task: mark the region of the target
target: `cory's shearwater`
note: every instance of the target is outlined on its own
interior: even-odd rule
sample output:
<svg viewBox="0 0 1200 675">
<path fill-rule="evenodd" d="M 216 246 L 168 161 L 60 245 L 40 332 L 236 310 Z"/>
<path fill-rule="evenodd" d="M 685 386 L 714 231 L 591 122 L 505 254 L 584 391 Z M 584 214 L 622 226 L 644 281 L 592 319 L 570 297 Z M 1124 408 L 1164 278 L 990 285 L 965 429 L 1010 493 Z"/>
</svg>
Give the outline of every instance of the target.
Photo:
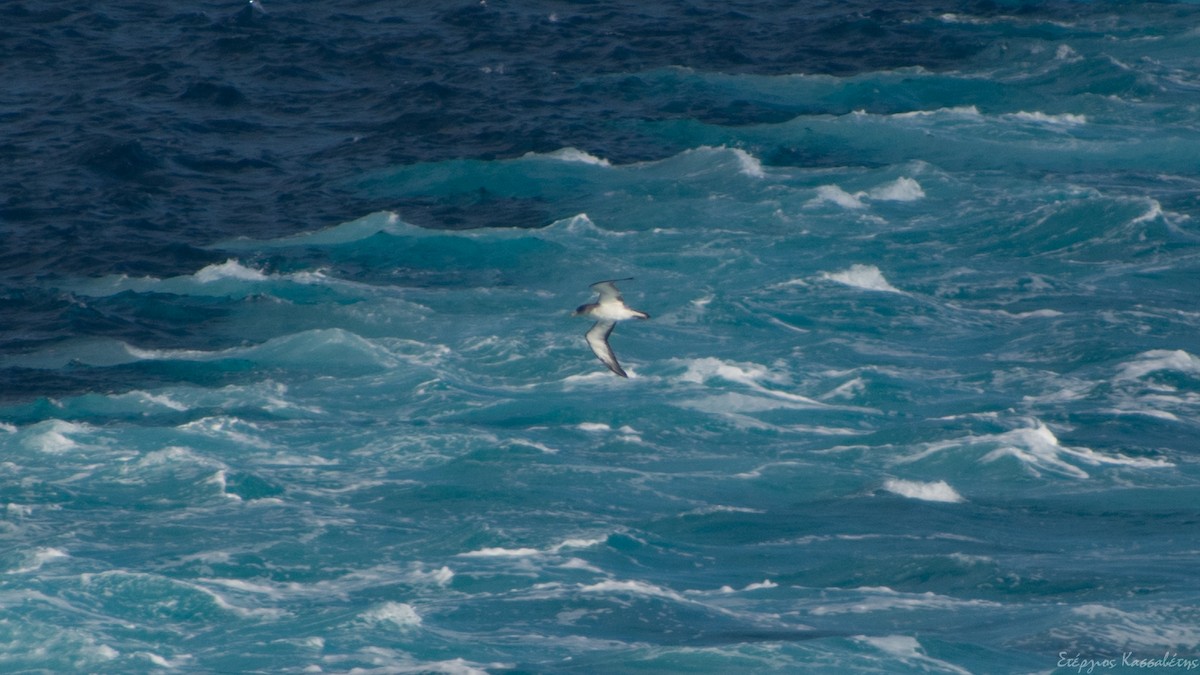
<svg viewBox="0 0 1200 675">
<path fill-rule="evenodd" d="M 649 319 L 649 314 L 627 307 L 614 282 L 631 280 L 631 278 L 613 280 L 601 281 L 590 285 L 599 295 L 598 302 L 581 305 L 574 311 L 573 316 L 585 315 L 594 318 L 597 322 L 586 332 L 586 339 L 593 352 L 616 375 L 627 378 L 628 376 L 618 362 L 607 340 L 617 321 L 633 318 Z"/>
</svg>

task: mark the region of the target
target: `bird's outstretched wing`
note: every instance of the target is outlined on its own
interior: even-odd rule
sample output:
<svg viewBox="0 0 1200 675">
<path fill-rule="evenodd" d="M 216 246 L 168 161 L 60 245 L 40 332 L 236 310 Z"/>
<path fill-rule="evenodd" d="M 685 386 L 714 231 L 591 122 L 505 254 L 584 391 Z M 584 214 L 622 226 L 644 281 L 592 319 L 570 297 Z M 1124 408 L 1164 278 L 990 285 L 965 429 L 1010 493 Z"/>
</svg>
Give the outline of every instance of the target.
<svg viewBox="0 0 1200 675">
<path fill-rule="evenodd" d="M 590 288 L 594 289 L 600 296 L 600 302 L 615 300 L 620 302 L 624 300 L 615 285 L 615 282 L 632 280 L 632 278 L 625 278 L 623 279 L 606 280 L 591 284 Z"/>
<path fill-rule="evenodd" d="M 586 334 L 586 339 L 589 345 L 598 358 L 616 375 L 627 378 L 628 376 L 618 362 L 608 342 L 608 338 L 615 326 L 615 322 L 602 320 L 595 323 Z"/>
</svg>

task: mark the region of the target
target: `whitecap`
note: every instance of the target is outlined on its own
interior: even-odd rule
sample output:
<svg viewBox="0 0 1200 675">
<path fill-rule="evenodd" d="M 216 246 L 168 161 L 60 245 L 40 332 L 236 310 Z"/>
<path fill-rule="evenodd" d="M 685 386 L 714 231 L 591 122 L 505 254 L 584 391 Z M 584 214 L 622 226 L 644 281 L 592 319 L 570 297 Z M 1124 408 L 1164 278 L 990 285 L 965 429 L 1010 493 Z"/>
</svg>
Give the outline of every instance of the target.
<svg viewBox="0 0 1200 675">
<path fill-rule="evenodd" d="M 896 180 L 877 187 L 869 191 L 868 195 L 872 200 L 881 201 L 912 202 L 923 199 L 926 195 L 920 184 L 914 179 L 907 177 L 901 177 Z"/>
<path fill-rule="evenodd" d="M 527 153 L 524 157 L 529 158 L 544 157 L 565 162 L 579 163 L 603 167 L 611 167 L 612 165 L 609 160 L 596 156 L 584 151 L 571 147 L 566 147 L 547 154 Z"/>
<path fill-rule="evenodd" d="M 46 564 L 55 561 L 71 557 L 66 551 L 52 547 L 39 547 L 31 553 L 25 556 L 25 563 L 16 569 L 8 571 L 12 574 L 20 574 L 38 571 Z"/>
<path fill-rule="evenodd" d="M 832 390 L 820 396 L 821 400 L 838 399 L 852 399 L 862 394 L 866 391 L 868 386 L 866 381 L 861 376 L 857 376 L 839 385 Z"/>
<path fill-rule="evenodd" d="M 140 397 L 143 401 L 151 403 L 179 412 L 187 411 L 190 408 L 185 404 L 176 401 L 166 394 L 155 394 L 139 391 L 130 392 L 130 394 Z"/>
<path fill-rule="evenodd" d="M 1134 647 L 1144 649 L 1189 649 L 1200 643 L 1200 626 L 1194 606 L 1182 605 L 1155 605 L 1141 609 L 1119 609 L 1099 604 L 1085 604 L 1071 609 L 1071 613 L 1081 618 L 1082 622 L 1055 630 L 1058 634 L 1068 636 L 1083 634 L 1124 649 Z"/>
<path fill-rule="evenodd" d="M 1036 111 L 1032 112 L 1021 111 L 1007 116 L 1011 118 L 1022 121 L 1032 122 L 1041 124 L 1065 126 L 1077 126 L 1087 124 L 1087 116 L 1067 113 L 1059 114 L 1048 114 Z"/>
<path fill-rule="evenodd" d="M 389 601 L 372 608 L 361 615 L 362 619 L 373 624 L 390 623 L 402 629 L 410 629 L 420 627 L 424 620 L 410 604 Z"/>
<path fill-rule="evenodd" d="M 531 548 L 523 548 L 511 549 L 499 547 L 489 547 L 481 549 L 458 554 L 459 557 L 472 558 L 515 558 L 536 556 L 542 553 L 539 549 Z"/>
<path fill-rule="evenodd" d="M 169 659 L 153 652 L 142 651 L 132 653 L 134 656 L 148 660 L 154 665 L 160 667 L 174 670 L 182 667 L 193 659 L 192 655 L 185 654 L 179 655 L 172 659 Z"/>
<path fill-rule="evenodd" d="M 465 553 L 458 554 L 458 557 L 471 558 L 525 558 L 546 555 L 555 555 L 567 549 L 573 549 L 588 548 L 606 542 L 606 538 L 585 539 L 581 538 L 569 538 L 544 550 L 530 547 L 513 548 L 493 547 L 487 547 Z"/>
<path fill-rule="evenodd" d="M 971 118 L 981 118 L 982 116 L 977 106 L 972 105 L 968 106 L 958 106 L 933 110 L 921 110 L 902 113 L 897 113 L 891 116 L 902 119 L 909 118 L 915 118 L 937 116 L 945 116 Z"/>
<path fill-rule="evenodd" d="M 755 178 L 764 178 L 766 175 L 763 165 L 759 159 L 746 151 L 736 148 L 731 149 L 738 161 L 740 173 Z"/>
<path fill-rule="evenodd" d="M 397 213 L 390 211 L 381 211 L 372 213 L 352 221 L 320 230 L 293 235 L 273 240 L 262 241 L 243 238 L 218 243 L 209 248 L 226 250 L 299 247 L 304 246 L 329 246 L 360 241 L 382 233 L 398 234 L 402 232 L 409 234 L 420 234 L 428 231 L 403 223 Z"/>
<path fill-rule="evenodd" d="M 80 447 L 78 443 L 66 434 L 87 433 L 92 429 L 87 425 L 60 420 L 52 419 L 34 426 L 37 432 L 23 440 L 25 447 L 49 454 L 62 454 Z"/>
<path fill-rule="evenodd" d="M 601 228 L 595 224 L 586 213 L 580 213 L 567 218 L 555 221 L 540 231 L 539 236 L 552 239 L 561 232 L 576 237 L 580 236 L 593 237 L 599 236 L 606 237 L 622 237 L 632 233 Z"/>
<path fill-rule="evenodd" d="M 1061 44 L 1056 48 L 1055 58 L 1056 60 L 1069 62 L 1076 62 L 1081 60 L 1084 58 L 1071 47 L 1065 44 Z"/>
<path fill-rule="evenodd" d="M 964 600 L 928 591 L 919 593 L 901 592 L 885 586 L 880 586 L 831 591 L 832 599 L 845 601 L 816 607 L 810 611 L 815 615 L 866 614 L 880 612 L 931 610 L 930 611 L 960 610 L 970 608 L 988 609 L 1000 606 L 992 601 L 974 599 Z"/>
<path fill-rule="evenodd" d="M 1104 454 L 1085 447 L 1065 446 L 1043 422 L 1034 419 L 1033 426 L 1020 428 L 998 434 L 981 435 L 930 444 L 923 450 L 899 461 L 905 463 L 917 461 L 947 449 L 980 446 L 991 449 L 978 460 L 983 463 L 991 463 L 1004 459 L 1014 459 L 1033 476 L 1042 477 L 1042 471 L 1078 479 L 1088 479 L 1090 474 L 1072 462 L 1093 466 L 1119 466 L 1143 469 L 1165 468 L 1175 465 L 1164 460 L 1126 456 L 1122 454 Z"/>
<path fill-rule="evenodd" d="M 801 466 L 801 463 L 797 461 L 781 461 L 777 462 L 773 462 L 761 465 L 749 471 L 738 473 L 733 475 L 734 478 L 743 479 L 753 479 L 762 477 L 764 471 L 776 467 L 780 467 Z"/>
<path fill-rule="evenodd" d="M 1151 350 L 1138 355 L 1134 361 L 1124 364 L 1117 377 L 1118 381 L 1142 378 L 1151 373 L 1164 370 L 1177 372 L 1189 375 L 1200 375 L 1200 359 L 1183 350 Z"/>
<path fill-rule="evenodd" d="M 721 505 L 710 505 L 699 507 L 680 514 L 681 517 L 710 515 L 716 513 L 738 513 L 763 514 L 767 511 L 746 507 L 740 507 Z"/>
<path fill-rule="evenodd" d="M 971 675 L 969 671 L 945 661 L 930 657 L 924 653 L 923 646 L 912 636 L 891 635 L 878 637 L 872 636 L 858 636 L 854 639 L 875 648 L 892 657 L 908 663 L 919 664 L 922 671 L 927 671 L 933 668 L 941 672 L 950 672 L 965 675 Z"/>
<path fill-rule="evenodd" d="M 336 364 L 340 368 L 391 369 L 405 362 L 417 365 L 431 365 L 437 363 L 450 349 L 440 345 L 430 345 L 402 339 L 368 339 L 341 328 L 309 330 L 273 338 L 257 345 L 212 351 L 185 349 L 147 349 L 121 343 L 126 354 L 136 360 L 153 361 L 218 361 L 228 359 L 245 359 L 261 363 L 305 369 L 310 368 L 324 368 L 328 364 Z"/>
<path fill-rule="evenodd" d="M 409 573 L 407 577 L 410 582 L 424 584 L 430 584 L 444 587 L 449 585 L 456 574 L 447 566 L 443 566 L 435 570 L 425 571 L 419 568 L 415 568 Z"/>
<path fill-rule="evenodd" d="M 808 397 L 767 387 L 760 383 L 764 381 L 779 384 L 787 383 L 787 379 L 784 375 L 774 372 L 761 364 L 725 361 L 712 357 L 687 360 L 687 371 L 679 377 L 679 381 L 684 383 L 703 384 L 714 377 L 746 386 L 753 391 L 775 399 L 798 405 L 824 408 L 829 406 Z M 743 398 L 740 402 L 752 409 L 760 406 L 760 402 Z"/>
<path fill-rule="evenodd" d="M 862 192 L 852 194 L 837 185 L 824 185 L 817 188 L 817 196 L 807 204 L 812 205 L 818 205 L 822 203 L 832 203 L 847 209 L 856 210 L 863 209 L 867 206 L 862 200 L 868 193 Z"/>
<path fill-rule="evenodd" d="M 203 284 L 207 284 L 226 279 L 232 279 L 244 281 L 264 281 L 268 279 L 267 275 L 259 270 L 243 266 L 235 259 L 228 259 L 225 263 L 209 265 L 196 272 L 193 276 L 195 280 Z"/>
<path fill-rule="evenodd" d="M 274 445 L 269 441 L 259 437 L 262 428 L 252 422 L 229 416 L 215 416 L 202 418 L 185 423 L 177 427 L 181 431 L 200 434 L 207 437 L 222 439 L 238 446 L 262 449 L 271 449 Z M 149 457 L 177 458 L 191 454 L 186 448 L 169 448 L 150 454 L 141 461 L 146 462 Z"/>
<path fill-rule="evenodd" d="M 1130 223 L 1135 225 L 1155 221 L 1161 219 L 1167 220 L 1167 216 L 1161 205 L 1161 203 L 1153 199 L 1148 199 L 1147 210 L 1142 214 L 1131 220 Z"/>
<path fill-rule="evenodd" d="M 766 173 L 760 160 L 750 153 L 742 149 L 723 146 L 713 146 L 703 145 L 686 151 L 675 157 L 663 161 L 671 162 L 678 158 L 701 157 L 708 159 L 710 164 L 715 162 L 713 156 L 725 161 L 730 154 L 738 166 L 738 173 L 752 178 L 759 179 L 766 177 Z"/>
<path fill-rule="evenodd" d="M 569 538 L 551 547 L 548 552 L 557 553 L 565 549 L 572 549 L 589 548 L 606 542 L 608 537 L 594 538 L 589 539 L 579 538 Z"/>
<path fill-rule="evenodd" d="M 527 447 L 537 450 L 545 454 L 556 454 L 560 451 L 554 448 L 538 442 L 522 439 L 513 439 L 508 442 L 512 445 Z"/>
<path fill-rule="evenodd" d="M 904 293 L 888 282 L 878 267 L 872 265 L 854 264 L 850 268 L 837 272 L 831 272 L 822 273 L 821 278 L 864 290 L 898 293 Z"/>
<path fill-rule="evenodd" d="M 932 482 L 924 482 L 899 479 L 887 479 L 883 485 L 883 489 L 894 494 L 908 498 L 926 501 L 950 503 L 960 503 L 966 500 L 959 493 L 943 480 Z"/>
<path fill-rule="evenodd" d="M 613 580 L 607 580 L 593 584 L 580 586 L 579 591 L 585 593 L 616 594 L 625 594 L 668 599 L 681 602 L 691 602 L 678 592 L 645 582 L 634 580 L 623 581 Z"/>
</svg>

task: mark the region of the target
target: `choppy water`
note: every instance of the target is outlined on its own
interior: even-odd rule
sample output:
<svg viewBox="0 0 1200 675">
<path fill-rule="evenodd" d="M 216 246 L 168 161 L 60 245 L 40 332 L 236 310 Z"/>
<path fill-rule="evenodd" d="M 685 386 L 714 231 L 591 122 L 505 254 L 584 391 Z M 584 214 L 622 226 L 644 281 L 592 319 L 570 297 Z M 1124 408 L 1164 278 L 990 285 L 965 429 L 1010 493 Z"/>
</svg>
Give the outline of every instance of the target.
<svg viewBox="0 0 1200 675">
<path fill-rule="evenodd" d="M 3 175 L 0 373 L 0 668 L 8 672 L 1078 672 L 1200 669 L 1200 464 L 1200 163 L 1200 17 L 1193 5 L 837 3 L 488 3 L 234 5 L 130 2 L 99 11 L 33 2 L 8 6 L 0 44 Z M 618 325 L 611 342 L 631 378 L 615 378 L 588 350 L 573 308 L 592 299 L 588 283 L 619 277 L 626 301 L 654 318 Z"/>
</svg>

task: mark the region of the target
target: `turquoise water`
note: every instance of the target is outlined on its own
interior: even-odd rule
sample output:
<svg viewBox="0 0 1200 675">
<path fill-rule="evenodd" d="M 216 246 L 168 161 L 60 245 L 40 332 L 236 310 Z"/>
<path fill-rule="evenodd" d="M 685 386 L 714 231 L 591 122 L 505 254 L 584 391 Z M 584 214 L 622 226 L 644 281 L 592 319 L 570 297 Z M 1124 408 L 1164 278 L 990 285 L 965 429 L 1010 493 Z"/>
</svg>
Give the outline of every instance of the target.
<svg viewBox="0 0 1200 675">
<path fill-rule="evenodd" d="M 320 226 L 185 239 L 199 251 L 172 273 L 58 270 L 24 282 L 78 327 L 41 340 L 32 325 L 0 355 L 13 384 L 0 411 L 0 663 L 7 672 L 1089 672 L 1183 672 L 1200 666 L 1200 590 L 1197 584 L 1200 400 L 1200 233 L 1196 218 L 1200 31 L 1120 5 L 1069 19 L 928 11 L 920 30 L 999 34 L 949 68 L 893 67 L 846 74 L 740 73 L 667 65 L 591 75 L 572 86 L 598 102 L 645 96 L 715 110 L 773 110 L 735 123 L 709 115 L 617 116 L 601 124 L 612 136 L 651 139 L 659 157 L 617 160 L 595 145 L 384 163 L 331 178 L 332 189 L 386 209 L 349 214 Z M 593 299 L 589 283 L 620 277 L 625 300 L 653 319 L 618 324 L 611 343 L 630 379 L 615 378 L 588 350 L 574 307 Z"/>
</svg>

